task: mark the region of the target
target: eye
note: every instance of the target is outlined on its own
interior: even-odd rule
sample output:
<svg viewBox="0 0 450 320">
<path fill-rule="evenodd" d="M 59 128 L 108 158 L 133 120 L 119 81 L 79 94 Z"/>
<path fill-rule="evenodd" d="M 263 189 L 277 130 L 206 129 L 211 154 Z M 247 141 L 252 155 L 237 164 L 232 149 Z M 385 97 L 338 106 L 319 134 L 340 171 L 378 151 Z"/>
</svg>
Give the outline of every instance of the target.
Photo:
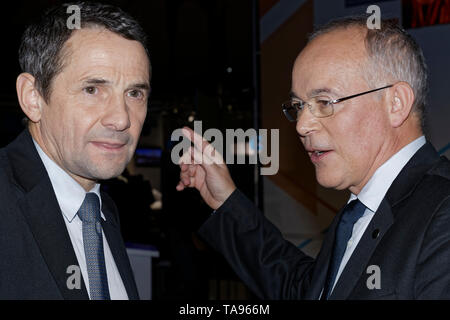
<svg viewBox="0 0 450 320">
<path fill-rule="evenodd" d="M 144 97 L 144 93 L 140 90 L 130 90 L 127 95 L 130 97 L 134 98 L 141 99 Z"/>
<path fill-rule="evenodd" d="M 291 104 L 292 107 L 297 110 L 302 110 L 304 106 L 305 105 L 301 102 L 297 101 L 292 101 Z"/>
<path fill-rule="evenodd" d="M 329 106 L 331 100 L 327 98 L 322 97 L 318 97 L 314 99 L 315 104 L 319 107 L 324 108 Z"/>
<path fill-rule="evenodd" d="M 98 88 L 97 88 L 93 86 L 88 86 L 90 87 L 86 87 L 82 90 L 86 93 L 90 95 L 94 95 L 94 94 L 98 93 Z"/>
</svg>

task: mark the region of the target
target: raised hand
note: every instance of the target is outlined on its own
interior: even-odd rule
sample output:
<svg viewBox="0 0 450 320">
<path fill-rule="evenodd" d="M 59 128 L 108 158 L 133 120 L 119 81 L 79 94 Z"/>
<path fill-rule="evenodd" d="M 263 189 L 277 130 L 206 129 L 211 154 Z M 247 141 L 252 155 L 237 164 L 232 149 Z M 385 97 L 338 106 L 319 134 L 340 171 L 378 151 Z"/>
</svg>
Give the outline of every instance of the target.
<svg viewBox="0 0 450 320">
<path fill-rule="evenodd" d="M 180 181 L 176 187 L 177 191 L 181 191 L 188 187 L 197 189 L 204 200 L 209 206 L 215 210 L 219 208 L 236 188 L 226 165 L 223 160 L 222 156 L 202 137 L 187 127 L 182 129 L 184 135 L 194 144 L 180 159 L 179 164 L 181 169 L 180 176 Z"/>
</svg>

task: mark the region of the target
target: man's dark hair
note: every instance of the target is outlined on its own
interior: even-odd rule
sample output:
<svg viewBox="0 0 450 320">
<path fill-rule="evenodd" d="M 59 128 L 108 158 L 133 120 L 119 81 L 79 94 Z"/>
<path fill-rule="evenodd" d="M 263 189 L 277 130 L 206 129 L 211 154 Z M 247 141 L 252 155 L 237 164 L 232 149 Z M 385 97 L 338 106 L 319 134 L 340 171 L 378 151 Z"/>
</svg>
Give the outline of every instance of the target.
<svg viewBox="0 0 450 320">
<path fill-rule="evenodd" d="M 368 29 L 367 25 L 367 21 L 370 15 L 359 15 L 335 19 L 319 27 L 309 36 L 309 41 L 313 41 L 315 38 L 333 31 L 356 27 L 367 31 L 365 37 L 365 45 L 368 55 L 368 62 L 364 73 L 368 83 L 374 87 L 378 86 L 392 84 L 384 82 L 387 80 L 408 82 L 414 91 L 415 99 L 413 106 L 413 110 L 418 116 L 423 132 L 426 128 L 425 122 L 426 100 L 428 91 L 427 74 L 427 68 L 422 50 L 416 42 L 399 24 L 397 20 L 391 19 L 381 20 L 380 29 Z"/>
<path fill-rule="evenodd" d="M 65 59 L 64 45 L 76 29 L 69 29 L 67 25 L 67 20 L 74 13 L 71 11 L 67 12 L 67 8 L 72 5 L 78 6 L 80 10 L 80 27 L 84 28 L 97 27 L 104 28 L 125 38 L 131 40 L 135 40 L 141 43 L 149 56 L 147 44 L 147 37 L 144 31 L 137 21 L 119 8 L 111 5 L 89 2 L 80 2 L 76 3 L 65 3 L 48 9 L 38 21 L 28 26 L 23 35 L 19 51 L 19 61 L 22 72 L 27 72 L 34 76 L 35 80 L 35 85 L 42 97 L 48 102 L 51 94 L 51 87 L 53 78 L 63 70 Z"/>
</svg>

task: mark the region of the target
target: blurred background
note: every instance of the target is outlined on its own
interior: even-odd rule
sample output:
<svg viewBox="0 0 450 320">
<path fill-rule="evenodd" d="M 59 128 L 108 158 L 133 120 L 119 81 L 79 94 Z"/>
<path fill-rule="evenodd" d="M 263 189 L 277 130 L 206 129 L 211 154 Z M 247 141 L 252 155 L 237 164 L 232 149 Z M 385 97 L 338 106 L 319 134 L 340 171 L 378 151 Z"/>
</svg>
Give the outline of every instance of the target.
<svg viewBox="0 0 450 320">
<path fill-rule="evenodd" d="M 348 193 L 324 189 L 316 183 L 313 168 L 297 136 L 294 125 L 286 121 L 281 111 L 281 103 L 288 99 L 292 65 L 297 55 L 305 45 L 307 37 L 314 27 L 340 16 L 364 13 L 369 5 L 376 4 L 381 8 L 381 18 L 395 18 L 409 31 L 422 47 L 428 64 L 430 80 L 429 107 L 427 113 L 427 136 L 438 151 L 450 158 L 450 81 L 450 0 L 388 0 L 384 1 L 344 0 L 155 0 L 141 1 L 102 1 L 116 5 L 138 19 L 148 34 L 151 58 L 153 66 L 152 91 L 148 114 L 135 156 L 121 177 L 102 182 L 102 188 L 112 196 L 119 208 L 122 231 L 138 284 L 141 298 L 161 300 L 199 299 L 256 299 L 239 280 L 224 259 L 198 237 L 196 231 L 212 212 L 194 190 L 175 191 L 180 171 L 170 160 L 170 153 L 177 141 L 171 141 L 172 131 L 201 119 L 203 131 L 214 127 L 225 133 L 225 129 L 280 129 L 280 166 L 277 175 L 261 176 L 258 165 L 246 164 L 228 166 L 236 184 L 282 232 L 287 239 L 312 256 L 316 255 L 321 245 L 323 233 L 333 217 L 348 198 Z M 29 21 L 54 4 L 67 1 L 43 0 L 26 1 L 17 0 L 1 10 L 0 29 L 2 44 L 0 65 L 3 72 L 0 89 L 0 148 L 12 141 L 24 128 L 22 124 L 23 115 L 17 102 L 14 81 L 20 72 L 17 55 L 21 35 Z"/>
</svg>

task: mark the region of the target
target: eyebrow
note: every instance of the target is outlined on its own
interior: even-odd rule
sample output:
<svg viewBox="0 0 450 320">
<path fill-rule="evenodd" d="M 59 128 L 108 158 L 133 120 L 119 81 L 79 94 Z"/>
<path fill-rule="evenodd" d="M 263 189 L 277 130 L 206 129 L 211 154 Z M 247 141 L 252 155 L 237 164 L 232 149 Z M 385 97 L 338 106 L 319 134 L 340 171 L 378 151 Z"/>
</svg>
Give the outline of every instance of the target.
<svg viewBox="0 0 450 320">
<path fill-rule="evenodd" d="M 150 92 L 150 85 L 148 83 L 144 82 L 140 83 L 130 84 L 132 85 L 128 86 L 128 89 L 140 89 L 145 90 L 149 92 Z"/>
<path fill-rule="evenodd" d="M 310 97 L 314 97 L 324 93 L 329 94 L 336 94 L 336 92 L 329 88 L 325 88 L 320 88 L 309 91 L 307 96 Z"/>
<path fill-rule="evenodd" d="M 127 87 L 127 90 L 132 89 L 141 89 L 150 92 L 150 86 L 147 82 L 144 82 L 140 83 L 136 83 L 132 84 Z M 111 84 L 112 82 L 108 80 L 100 78 L 91 78 L 84 80 L 83 83 L 88 84 Z"/>
<path fill-rule="evenodd" d="M 303 100 L 297 96 L 292 90 L 289 94 L 289 98 L 294 98 L 299 100 Z"/>
<path fill-rule="evenodd" d="M 109 84 L 112 82 L 101 78 L 90 78 L 85 80 L 84 79 L 83 83 L 90 84 Z"/>
<path fill-rule="evenodd" d="M 337 94 L 332 89 L 328 88 L 324 87 L 326 88 L 319 88 L 311 90 L 308 92 L 307 97 L 308 98 L 314 97 L 324 93 L 331 94 Z M 304 101 L 305 100 L 299 97 L 292 91 L 289 93 L 289 97 L 292 98 Z"/>
</svg>

